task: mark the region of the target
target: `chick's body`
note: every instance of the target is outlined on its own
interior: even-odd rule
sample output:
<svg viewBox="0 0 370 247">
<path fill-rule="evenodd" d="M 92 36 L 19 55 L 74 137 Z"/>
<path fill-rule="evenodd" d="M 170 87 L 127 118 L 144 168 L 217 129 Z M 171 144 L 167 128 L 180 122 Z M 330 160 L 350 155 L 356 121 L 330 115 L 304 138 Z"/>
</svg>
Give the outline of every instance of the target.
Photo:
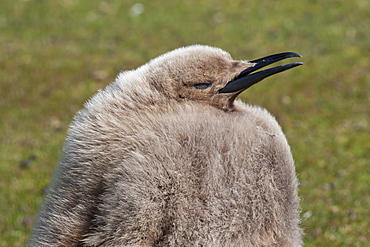
<svg viewBox="0 0 370 247">
<path fill-rule="evenodd" d="M 211 92 L 217 91 L 244 69 L 250 66 L 247 62 L 236 62 L 223 51 L 213 48 L 198 46 L 186 49 L 198 53 L 203 49 L 209 49 L 208 53 L 220 54 L 226 59 L 209 66 L 208 72 L 199 73 L 199 80 L 189 72 L 181 72 L 179 62 L 185 68 L 190 57 L 185 56 L 175 61 L 168 58 L 179 56 L 176 52 L 156 59 L 136 70 L 122 73 L 113 84 L 93 97 L 78 114 L 70 127 L 63 154 L 37 225 L 30 245 L 69 246 L 299 246 L 301 242 L 299 224 L 299 200 L 297 194 L 297 182 L 290 149 L 278 123 L 266 110 L 237 101 L 232 103 L 215 97 Z M 214 87 L 202 92 L 211 95 L 202 97 L 189 86 L 199 81 L 211 81 Z M 192 74 L 205 69 L 193 63 Z"/>
</svg>

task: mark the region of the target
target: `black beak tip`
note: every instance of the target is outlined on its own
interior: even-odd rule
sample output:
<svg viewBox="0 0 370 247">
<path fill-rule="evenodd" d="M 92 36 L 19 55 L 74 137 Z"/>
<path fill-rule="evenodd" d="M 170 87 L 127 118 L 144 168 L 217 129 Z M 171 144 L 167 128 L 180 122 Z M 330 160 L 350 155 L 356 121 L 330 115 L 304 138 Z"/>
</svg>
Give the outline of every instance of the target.
<svg viewBox="0 0 370 247">
<path fill-rule="evenodd" d="M 294 67 L 299 66 L 305 64 L 302 62 L 295 62 L 290 64 L 294 65 Z"/>
<path fill-rule="evenodd" d="M 290 57 L 301 57 L 303 56 L 299 54 L 294 52 L 291 52 L 292 56 Z"/>
</svg>

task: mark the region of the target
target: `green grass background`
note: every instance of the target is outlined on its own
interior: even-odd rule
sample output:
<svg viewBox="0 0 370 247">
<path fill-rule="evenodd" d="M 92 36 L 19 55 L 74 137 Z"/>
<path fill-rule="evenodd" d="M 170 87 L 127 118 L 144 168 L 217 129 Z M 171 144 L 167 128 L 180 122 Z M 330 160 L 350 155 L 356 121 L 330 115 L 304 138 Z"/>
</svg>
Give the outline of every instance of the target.
<svg viewBox="0 0 370 247">
<path fill-rule="evenodd" d="M 160 54 L 181 46 L 198 43 L 219 47 L 231 53 L 235 59 L 252 59 L 283 51 L 294 51 L 302 54 L 303 58 L 290 61 L 303 61 L 305 65 L 270 78 L 249 89 L 240 96 L 245 102 L 264 106 L 276 116 L 286 134 L 292 149 L 300 182 L 300 195 L 302 199 L 302 216 L 305 233 L 305 246 L 369 246 L 370 236 L 370 86 L 370 2 L 366 0 L 347 1 L 331 0 L 274 1 L 270 0 L 228 1 L 195 0 L 181 1 L 148 0 L 136 1 L 58 0 L 2 0 L 0 11 L 0 246 L 23 246 L 28 239 L 36 213 L 43 197 L 43 192 L 49 181 L 59 157 L 68 126 L 73 116 L 96 91 L 112 82 L 119 71 L 135 68 Z"/>
</svg>

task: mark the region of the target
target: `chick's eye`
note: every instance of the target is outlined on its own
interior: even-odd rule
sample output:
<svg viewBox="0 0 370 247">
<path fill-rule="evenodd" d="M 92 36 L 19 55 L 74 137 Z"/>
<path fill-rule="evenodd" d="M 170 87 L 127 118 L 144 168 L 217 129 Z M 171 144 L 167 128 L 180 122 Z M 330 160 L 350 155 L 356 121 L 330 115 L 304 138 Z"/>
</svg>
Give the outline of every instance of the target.
<svg viewBox="0 0 370 247">
<path fill-rule="evenodd" d="M 203 83 L 198 83 L 193 85 L 193 87 L 195 87 L 197 89 L 205 89 L 211 86 L 213 84 L 209 82 L 201 82 Z"/>
</svg>

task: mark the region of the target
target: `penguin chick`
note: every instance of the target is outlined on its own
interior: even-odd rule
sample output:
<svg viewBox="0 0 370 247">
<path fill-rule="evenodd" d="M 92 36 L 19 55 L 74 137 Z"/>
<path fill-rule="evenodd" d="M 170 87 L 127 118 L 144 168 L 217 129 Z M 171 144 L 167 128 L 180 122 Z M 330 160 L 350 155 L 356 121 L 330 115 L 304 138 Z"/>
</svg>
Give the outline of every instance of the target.
<svg viewBox="0 0 370 247">
<path fill-rule="evenodd" d="M 290 148 L 278 123 L 266 110 L 256 106 L 247 105 L 235 99 L 238 94 L 254 84 L 269 76 L 302 64 L 292 63 L 260 71 L 256 71 L 265 66 L 289 57 L 301 57 L 296 53 L 282 53 L 250 61 L 237 61 L 221 49 L 205 46 L 196 45 L 178 49 L 158 57 L 138 69 L 121 73 L 114 83 L 90 99 L 76 116 L 69 129 L 62 156 L 49 189 L 30 242 L 30 246 L 277 246 L 299 246 L 301 242 L 301 231 L 299 227 L 299 203 L 295 170 Z"/>
</svg>

